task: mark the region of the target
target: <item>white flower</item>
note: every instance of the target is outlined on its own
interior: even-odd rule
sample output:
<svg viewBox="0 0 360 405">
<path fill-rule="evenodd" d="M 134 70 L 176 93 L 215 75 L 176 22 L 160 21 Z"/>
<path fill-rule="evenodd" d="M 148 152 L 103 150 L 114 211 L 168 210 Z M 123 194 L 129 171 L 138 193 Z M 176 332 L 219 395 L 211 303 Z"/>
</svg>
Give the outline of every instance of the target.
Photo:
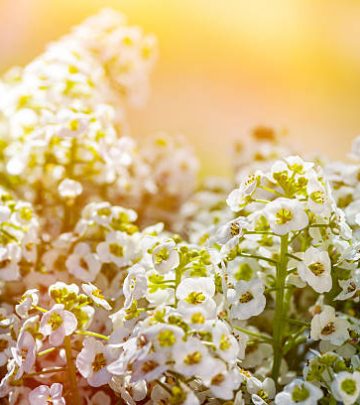
<svg viewBox="0 0 360 405">
<path fill-rule="evenodd" d="M 166 354 L 161 352 L 153 352 L 142 358 L 142 357 L 134 362 L 132 371 L 131 376 L 131 382 L 137 382 L 143 380 L 150 382 L 160 377 L 168 368 L 166 364 L 167 358 Z"/>
<path fill-rule="evenodd" d="M 200 341 L 194 338 L 190 338 L 185 342 L 181 342 L 176 344 L 173 349 L 173 357 L 175 361 L 174 368 L 180 374 L 187 376 L 198 376 L 201 378 L 205 378 L 212 374 L 216 364 L 215 359 L 213 359 L 208 350 Z"/>
<path fill-rule="evenodd" d="M 347 300 L 351 298 L 353 298 L 355 302 L 359 302 L 359 297 L 357 293 L 359 291 L 360 287 L 360 271 L 357 269 L 354 273 L 350 279 L 343 280 L 339 280 L 339 284 L 342 290 L 336 297 L 335 300 Z"/>
<path fill-rule="evenodd" d="M 275 383 L 273 379 L 268 377 L 261 381 L 254 377 L 247 380 L 247 390 L 251 396 L 252 402 L 256 405 L 267 405 L 270 399 L 274 398 L 276 391 Z M 265 400 L 263 399 L 265 396 Z"/>
<path fill-rule="evenodd" d="M 106 237 L 106 241 L 98 244 L 97 248 L 97 252 L 101 261 L 105 263 L 115 263 L 117 266 L 122 267 L 130 264 L 134 257 L 135 251 L 135 247 L 133 239 L 125 233 L 118 231 L 107 233 Z"/>
<path fill-rule="evenodd" d="M 111 405 L 111 397 L 108 395 L 103 391 L 98 391 L 90 398 L 92 399 L 87 399 L 87 405 Z"/>
<path fill-rule="evenodd" d="M 7 362 L 11 354 L 11 347 L 14 346 L 14 342 L 10 335 L 8 334 L 1 333 L 0 336 L 0 367 L 4 366 Z"/>
<path fill-rule="evenodd" d="M 105 298 L 101 290 L 94 285 L 90 283 L 86 284 L 82 284 L 82 288 L 86 295 L 91 298 L 94 303 L 103 308 L 106 310 L 111 310 L 112 308 Z"/>
<path fill-rule="evenodd" d="M 174 269 L 179 266 L 180 260 L 179 254 L 175 248 L 175 241 L 170 241 L 165 243 L 161 244 L 154 249 L 152 256 L 154 266 L 157 271 L 163 274 L 169 271 Z"/>
<path fill-rule="evenodd" d="M 226 223 L 217 228 L 215 235 L 211 239 L 212 242 L 222 244 L 220 245 L 228 244 L 232 246 L 236 244 L 243 235 L 246 228 L 247 228 L 248 224 L 243 218 L 237 218 Z"/>
<path fill-rule="evenodd" d="M 237 369 L 230 370 L 228 371 L 225 364 L 221 361 L 217 361 L 213 369 L 211 375 L 204 380 L 204 384 L 208 387 L 216 398 L 220 398 L 224 400 L 229 400 L 233 399 L 234 395 L 234 391 L 238 389 L 240 385 L 243 380 L 242 376 Z"/>
<path fill-rule="evenodd" d="M 331 262 L 327 251 L 320 250 L 311 246 L 303 253 L 302 257 L 302 261 L 297 263 L 297 267 L 298 273 L 302 280 L 308 283 L 316 292 L 321 293 L 327 292 L 331 290 L 332 286 L 331 269 Z"/>
<path fill-rule="evenodd" d="M 231 305 L 230 316 L 235 319 L 244 320 L 248 319 L 253 316 L 257 316 L 264 311 L 266 304 L 266 299 L 264 293 L 264 285 L 260 279 L 254 279 L 248 282 L 244 281 L 238 282 L 236 286 L 236 290 L 228 290 L 228 300 Z"/>
<path fill-rule="evenodd" d="M 82 281 L 89 282 L 94 281 L 99 272 L 101 268 L 101 263 L 97 255 L 91 252 L 91 248 L 87 243 L 81 242 L 76 245 L 74 249 L 72 254 L 67 258 L 66 262 L 66 266 L 69 272 L 77 278 Z"/>
<path fill-rule="evenodd" d="M 82 193 L 83 189 L 82 185 L 78 182 L 70 179 L 65 179 L 59 184 L 58 189 L 59 194 L 62 198 L 69 199 L 73 199 L 80 195 Z"/>
<path fill-rule="evenodd" d="M 76 330 L 77 326 L 77 320 L 74 314 L 64 309 L 64 305 L 60 304 L 55 304 L 49 311 L 44 314 L 41 320 L 40 327 L 40 332 L 45 336 L 49 336 L 49 341 L 51 345 L 57 346 L 61 345 L 65 337 L 70 335 Z"/>
<path fill-rule="evenodd" d="M 0 206 L 0 222 L 2 223 L 8 221 L 8 218 L 9 220 L 11 214 L 11 210 L 6 206 Z"/>
<path fill-rule="evenodd" d="M 33 390 L 29 394 L 29 401 L 30 405 L 46 405 L 50 403 L 54 405 L 65 405 L 65 400 L 62 396 L 62 392 L 63 388 L 62 384 L 58 383 L 53 383 L 50 387 L 43 385 L 39 386 Z"/>
<path fill-rule="evenodd" d="M 15 307 L 16 313 L 22 318 L 26 318 L 28 315 L 28 311 L 32 308 L 30 307 L 35 306 L 38 304 L 39 298 L 39 291 L 36 289 L 30 289 L 25 292 L 22 297 L 19 303 Z"/>
<path fill-rule="evenodd" d="M 141 265 L 137 264 L 128 270 L 128 274 L 124 281 L 123 286 L 123 292 L 125 297 L 125 301 L 124 305 L 125 309 L 130 307 L 134 299 L 137 300 L 142 297 L 144 297 L 147 291 L 147 280 L 145 270 Z"/>
<path fill-rule="evenodd" d="M 322 390 L 316 386 L 306 381 L 299 379 L 295 379 L 289 384 L 285 386 L 283 391 L 277 394 L 275 398 L 275 405 L 290 405 L 294 404 L 299 405 L 316 405 L 323 396 Z"/>
<path fill-rule="evenodd" d="M 256 190 L 258 183 L 258 176 L 251 174 L 247 179 L 243 180 L 238 188 L 233 190 L 229 195 L 226 201 L 231 210 L 235 212 L 239 211 L 247 205 L 251 200 L 252 196 Z"/>
<path fill-rule="evenodd" d="M 11 281 L 18 280 L 20 276 L 19 271 L 19 266 L 18 262 L 20 261 L 21 255 L 21 248 L 17 244 L 11 243 L 6 246 L 0 246 L 0 280 L 7 281 Z"/>
<path fill-rule="evenodd" d="M 76 366 L 82 376 L 87 379 L 90 386 L 97 387 L 108 383 L 111 378 L 111 375 L 106 368 L 110 361 L 110 353 L 106 346 L 99 341 L 92 337 L 86 337 L 83 342 L 83 347 L 76 359 Z"/>
<path fill-rule="evenodd" d="M 36 344 L 34 338 L 29 332 L 25 331 L 20 334 L 16 347 L 12 347 L 11 350 L 13 356 L 16 363 L 19 368 L 16 378 L 20 378 L 24 372 L 29 373 L 34 365 L 36 358 Z"/>
<path fill-rule="evenodd" d="M 284 198 L 281 197 L 267 204 L 263 211 L 269 222 L 270 227 L 273 232 L 279 235 L 284 235 L 290 232 L 301 230 L 308 226 L 309 220 L 302 203 L 296 200 Z"/>
<path fill-rule="evenodd" d="M 122 399 L 124 400 L 127 405 L 136 405 L 137 401 L 142 401 L 146 397 L 147 393 L 147 383 L 143 380 L 134 383 L 130 383 L 131 376 L 113 376 L 109 384 L 112 389 L 116 392 L 120 394 Z M 102 403 L 98 405 L 103 405 Z"/>
<path fill-rule="evenodd" d="M 359 397 L 360 391 L 360 372 L 356 371 L 353 373 L 342 371 L 335 375 L 335 377 L 331 385 L 332 394 L 333 394 L 336 400 L 341 401 L 345 405 L 350 405 L 355 403 Z"/>
<path fill-rule="evenodd" d="M 309 179 L 307 186 L 308 199 L 307 204 L 309 209 L 316 214 L 323 216 L 328 216 L 331 210 L 330 209 L 331 207 L 328 196 L 327 191 L 323 185 L 317 180 L 315 176 Z"/>
<path fill-rule="evenodd" d="M 216 348 L 217 353 L 225 362 L 230 363 L 234 363 L 237 359 L 239 352 L 239 344 L 236 338 L 231 334 L 230 329 L 226 323 L 219 321 L 214 322 L 209 325 L 210 332 L 212 332 L 213 342 Z"/>
<path fill-rule="evenodd" d="M 209 277 L 199 277 L 193 278 L 189 277 L 182 280 L 178 287 L 176 291 L 176 298 L 180 301 L 178 305 L 180 311 L 190 308 L 194 308 L 195 307 L 199 310 L 203 310 L 210 315 L 216 310 L 216 304 L 212 298 L 215 293 L 215 285 L 213 279 Z"/>
<path fill-rule="evenodd" d="M 257 260 L 250 258 L 241 257 L 237 257 L 233 260 L 228 262 L 227 267 L 227 271 L 229 275 L 229 280 L 234 284 L 242 280 L 245 281 L 249 281 L 256 276 L 259 271 L 261 271 L 261 268 Z"/>
<path fill-rule="evenodd" d="M 325 305 L 320 313 L 315 314 L 311 322 L 311 338 L 315 340 L 326 340 L 337 346 L 342 345 L 345 341 L 349 339 L 349 334 L 348 329 L 350 325 L 346 320 L 336 317 L 335 313 L 335 309 L 331 306 Z"/>
<path fill-rule="evenodd" d="M 155 324 L 144 331 L 143 334 L 146 338 L 149 341 L 153 344 L 155 351 L 171 352 L 172 348 L 182 341 L 184 335 L 184 331 L 180 327 L 172 325 L 162 324 Z"/>
</svg>

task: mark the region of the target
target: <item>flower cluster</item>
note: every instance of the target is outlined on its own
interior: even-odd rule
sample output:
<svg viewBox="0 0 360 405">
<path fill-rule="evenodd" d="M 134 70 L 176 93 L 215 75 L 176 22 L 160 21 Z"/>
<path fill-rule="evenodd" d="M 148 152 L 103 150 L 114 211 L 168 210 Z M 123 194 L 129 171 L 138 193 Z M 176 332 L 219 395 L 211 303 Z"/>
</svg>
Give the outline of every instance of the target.
<svg viewBox="0 0 360 405">
<path fill-rule="evenodd" d="M 0 84 L 0 113 L 1 127 L 0 162 L 6 187 L 17 192 L 19 197 L 32 202 L 49 233 L 66 232 L 80 213 L 75 208 L 93 200 L 119 201 L 125 205 L 141 210 L 152 204 L 160 217 L 163 213 L 159 206 L 169 199 L 177 201 L 167 211 L 176 210 L 195 184 L 197 161 L 181 139 L 177 140 L 162 135 L 156 137 L 151 146 L 140 147 L 134 139 L 129 136 L 129 126 L 126 119 L 125 106 L 138 103 L 145 98 L 149 74 L 156 58 L 156 42 L 153 36 L 143 34 L 139 28 L 126 25 L 124 17 L 110 10 L 106 10 L 98 15 L 87 20 L 70 34 L 49 47 L 47 51 L 24 68 L 11 70 Z M 73 213 L 71 217 L 65 215 L 70 206 Z"/>
<path fill-rule="evenodd" d="M 181 139 L 161 134 L 139 145 L 126 132 L 124 104 L 141 101 L 147 89 L 148 74 L 154 58 L 154 39 L 127 25 L 123 17 L 109 10 L 86 21 L 23 69 L 8 73 L 1 85 L 1 121 L 0 169 L 4 185 L 0 192 L 0 403 L 40 405 L 53 404 L 95 405 L 128 404 L 296 405 L 360 404 L 360 268 L 359 163 L 309 162 L 281 147 L 280 136 L 268 127 L 255 128 L 251 142 L 235 151 L 234 179 L 206 178 L 196 191 L 197 159 Z M 359 140 L 354 140 L 353 159 L 359 159 Z"/>
</svg>

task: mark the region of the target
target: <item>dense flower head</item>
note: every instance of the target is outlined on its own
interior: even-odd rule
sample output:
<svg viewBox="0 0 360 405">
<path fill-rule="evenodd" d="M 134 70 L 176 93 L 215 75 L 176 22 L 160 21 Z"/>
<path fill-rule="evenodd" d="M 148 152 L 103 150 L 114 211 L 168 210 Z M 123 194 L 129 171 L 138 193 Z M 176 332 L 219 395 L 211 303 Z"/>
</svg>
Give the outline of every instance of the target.
<svg viewBox="0 0 360 405">
<path fill-rule="evenodd" d="M 148 77 L 156 56 L 156 39 L 127 24 L 124 17 L 108 9 L 77 27 L 23 69 L 12 69 L 0 84 L 0 166 L 2 185 L 0 192 L 0 403 L 40 405 L 73 403 L 77 405 L 146 404 L 220 405 L 355 404 L 360 402 L 360 322 L 359 318 L 360 282 L 359 145 L 359 139 L 354 140 L 351 163 L 332 163 L 320 158 L 313 162 L 292 153 L 282 144 L 282 133 L 263 126 L 255 128 L 248 143 L 236 145 L 233 179 L 206 178 L 197 186 L 198 160 L 181 137 L 161 133 L 139 143 L 130 136 L 124 106 L 142 102 L 148 90 Z"/>
</svg>

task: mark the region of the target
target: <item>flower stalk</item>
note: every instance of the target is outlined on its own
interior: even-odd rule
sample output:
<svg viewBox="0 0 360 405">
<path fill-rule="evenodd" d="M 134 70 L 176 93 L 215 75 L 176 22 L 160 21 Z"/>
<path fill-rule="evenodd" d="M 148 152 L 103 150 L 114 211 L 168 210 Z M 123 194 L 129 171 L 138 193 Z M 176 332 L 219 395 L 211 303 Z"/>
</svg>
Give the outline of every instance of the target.
<svg viewBox="0 0 360 405">
<path fill-rule="evenodd" d="M 77 405 L 81 405 L 82 403 L 77 384 L 76 370 L 72 355 L 71 341 L 70 336 L 66 336 L 64 340 L 64 344 L 67 363 L 67 368 L 69 380 L 70 388 L 71 392 L 70 392 L 72 404 Z"/>
<path fill-rule="evenodd" d="M 272 373 L 272 377 L 277 384 L 278 380 L 283 353 L 282 352 L 282 345 L 284 326 L 286 320 L 284 296 L 286 275 L 287 274 L 288 252 L 288 234 L 281 236 L 280 256 L 276 271 L 276 286 L 275 311 L 273 333 L 273 349 L 274 355 Z"/>
</svg>

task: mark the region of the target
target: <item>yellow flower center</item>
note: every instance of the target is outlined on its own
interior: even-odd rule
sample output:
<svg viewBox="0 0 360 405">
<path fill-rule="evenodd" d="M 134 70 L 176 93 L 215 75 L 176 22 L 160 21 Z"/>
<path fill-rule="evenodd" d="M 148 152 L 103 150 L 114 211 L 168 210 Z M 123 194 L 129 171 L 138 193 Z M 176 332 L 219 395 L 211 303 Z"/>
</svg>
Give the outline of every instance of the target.
<svg viewBox="0 0 360 405">
<path fill-rule="evenodd" d="M 95 297 L 101 299 L 105 299 L 105 298 L 101 290 L 100 289 L 96 289 L 94 290 L 93 290 L 91 294 Z"/>
<path fill-rule="evenodd" d="M 202 292 L 191 292 L 187 297 L 185 300 L 187 302 L 194 305 L 200 304 L 204 302 L 206 297 L 205 296 Z"/>
<path fill-rule="evenodd" d="M 99 371 L 106 366 L 106 361 L 105 357 L 103 353 L 97 353 L 92 364 L 92 368 L 94 372 L 98 372 Z"/>
<path fill-rule="evenodd" d="M 239 235 L 241 229 L 239 224 L 236 222 L 232 222 L 230 228 L 230 232 L 231 236 L 235 236 Z"/>
<path fill-rule="evenodd" d="M 323 263 L 319 262 L 315 262 L 311 264 L 308 267 L 314 275 L 319 276 L 324 273 L 325 269 L 325 267 Z"/>
<path fill-rule="evenodd" d="M 218 374 L 213 377 L 211 381 L 211 385 L 215 385 L 217 386 L 222 384 L 225 379 L 224 375 L 219 373 L 220 374 Z"/>
<path fill-rule="evenodd" d="M 336 331 L 334 322 L 330 322 L 321 330 L 321 334 L 326 336 L 329 335 L 330 335 Z"/>
<path fill-rule="evenodd" d="M 191 318 L 191 322 L 195 324 L 204 324 L 205 322 L 205 318 L 202 313 L 198 312 L 193 314 L 192 314 Z"/>
<path fill-rule="evenodd" d="M 242 303 L 246 303 L 249 302 L 254 298 L 251 292 L 247 291 L 247 292 L 241 295 L 239 300 L 241 304 Z"/>
<path fill-rule="evenodd" d="M 52 313 L 48 321 L 52 329 L 52 330 L 56 330 L 63 324 L 63 320 L 61 316 L 57 313 L 56 312 Z"/>
<path fill-rule="evenodd" d="M 185 364 L 190 365 L 194 365 L 200 363 L 202 358 L 202 354 L 200 352 L 196 351 L 192 353 L 190 353 L 185 357 L 184 362 Z"/>
<path fill-rule="evenodd" d="M 276 214 L 276 223 L 279 225 L 283 225 L 287 223 L 293 219 L 293 214 L 290 210 L 283 208 L 281 208 Z"/>
<path fill-rule="evenodd" d="M 149 361 L 144 362 L 141 368 L 144 373 L 148 373 L 155 369 L 159 364 L 156 361 L 152 360 L 147 360 Z"/>
<path fill-rule="evenodd" d="M 176 341 L 176 338 L 174 332 L 170 330 L 163 330 L 165 331 L 161 331 L 158 335 L 158 341 L 161 347 L 168 347 L 173 346 Z"/>
<path fill-rule="evenodd" d="M 164 248 L 159 249 L 154 255 L 155 264 L 159 265 L 160 264 L 165 261 L 169 259 L 170 254 L 168 249 L 166 247 L 162 247 Z"/>
<path fill-rule="evenodd" d="M 111 254 L 117 257 L 123 257 L 124 255 L 124 248 L 121 246 L 117 244 L 113 243 L 112 242 L 109 246 L 109 250 Z"/>
<path fill-rule="evenodd" d="M 228 336 L 224 334 L 221 337 L 220 342 L 220 346 L 219 344 L 220 350 L 227 351 L 231 346 L 231 344 Z"/>
</svg>

